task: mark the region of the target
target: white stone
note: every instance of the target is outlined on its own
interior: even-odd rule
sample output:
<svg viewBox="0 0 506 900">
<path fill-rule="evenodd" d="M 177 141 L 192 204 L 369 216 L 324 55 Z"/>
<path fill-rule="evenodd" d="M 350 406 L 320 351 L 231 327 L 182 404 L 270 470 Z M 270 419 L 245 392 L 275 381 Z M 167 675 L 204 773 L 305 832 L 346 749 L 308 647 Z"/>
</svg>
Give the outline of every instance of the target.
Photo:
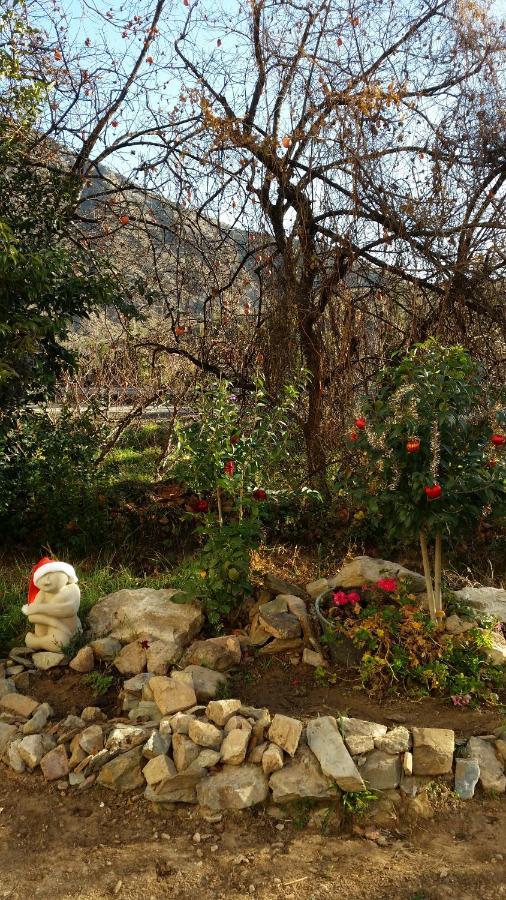
<svg viewBox="0 0 506 900">
<path fill-rule="evenodd" d="M 105 749 L 114 752 L 128 750 L 146 741 L 146 729 L 139 727 L 120 723 L 114 726 L 105 743 Z"/>
<path fill-rule="evenodd" d="M 223 727 L 227 722 L 241 707 L 241 701 L 237 699 L 227 699 L 223 700 L 214 700 L 209 702 L 206 709 L 206 715 L 209 720 L 218 726 Z"/>
<path fill-rule="evenodd" d="M 65 660 L 65 656 L 63 653 L 47 651 L 33 653 L 32 660 L 37 669 L 45 671 L 57 667 Z"/>
<path fill-rule="evenodd" d="M 199 782 L 197 786 L 197 795 L 199 804 L 217 812 L 222 809 L 237 810 L 244 809 L 265 801 L 268 795 L 268 782 L 261 768 L 257 766 L 247 764 L 241 767 L 233 766 L 225 766 L 222 771 Z"/>
<path fill-rule="evenodd" d="M 416 593 L 420 593 L 426 590 L 425 578 L 420 574 L 409 570 L 395 562 L 364 556 L 357 556 L 344 565 L 336 576 L 327 580 L 329 588 L 340 587 L 344 588 L 359 587 L 366 583 L 375 583 L 382 578 L 399 579 L 409 579 L 411 589 Z"/>
<path fill-rule="evenodd" d="M 352 756 L 360 756 L 374 750 L 374 740 L 371 736 L 365 735 L 350 735 L 345 738 L 345 744 L 347 748 Z"/>
<path fill-rule="evenodd" d="M 168 778 L 173 777 L 176 773 L 176 769 L 172 760 L 166 755 L 159 755 L 149 760 L 142 770 L 146 782 L 150 785 L 159 783 Z"/>
<path fill-rule="evenodd" d="M 221 753 L 214 750 L 206 749 L 201 751 L 195 761 L 191 763 L 191 767 L 206 768 L 211 768 L 217 765 L 221 759 Z"/>
<path fill-rule="evenodd" d="M 310 649 L 306 647 L 303 651 L 302 659 L 302 663 L 316 668 L 324 668 L 328 665 L 322 654 L 316 651 Z"/>
<path fill-rule="evenodd" d="M 337 795 L 335 782 L 323 774 L 317 759 L 313 752 L 305 745 L 300 745 L 293 759 L 289 759 L 285 766 L 271 775 L 269 782 L 275 803 L 286 803 L 302 799 L 312 799 L 316 800 L 335 799 Z"/>
<path fill-rule="evenodd" d="M 506 665 L 506 640 L 502 633 L 488 630 L 485 632 L 487 639 L 487 643 L 482 647 L 488 659 L 493 665 L 500 666 Z"/>
<path fill-rule="evenodd" d="M 387 732 L 387 726 L 355 718 L 350 718 L 342 716 L 339 720 L 339 725 L 342 729 L 346 739 L 350 736 L 358 735 L 371 737 L 375 739 L 383 737 Z"/>
<path fill-rule="evenodd" d="M 428 728 L 412 728 L 413 740 L 413 775 L 437 775 L 446 774 L 452 771 L 453 761 L 453 756 L 455 749 L 455 738 L 454 731 L 448 729 Z"/>
<path fill-rule="evenodd" d="M 506 777 L 504 773 L 504 765 L 498 758 L 495 752 L 494 745 L 486 741 L 479 737 L 471 737 L 468 742 L 466 750 L 466 757 L 477 761 L 480 771 L 480 781 L 481 785 L 485 791 L 493 791 L 499 793 L 506 793 Z"/>
<path fill-rule="evenodd" d="M 390 731 L 385 735 L 374 740 L 376 749 L 392 754 L 401 753 L 410 749 L 411 743 L 411 739 L 410 734 L 407 728 L 403 726 L 398 726 Z"/>
<path fill-rule="evenodd" d="M 267 777 L 271 775 L 274 772 L 282 768 L 284 764 L 284 758 L 282 749 L 276 744 L 270 743 L 262 756 L 261 764 L 264 772 Z"/>
<path fill-rule="evenodd" d="M 497 588 L 487 587 L 466 587 L 456 592 L 456 596 L 475 609 L 484 615 L 498 619 L 501 623 L 506 623 L 506 590 Z"/>
<path fill-rule="evenodd" d="M 397 788 L 400 783 L 402 772 L 402 763 L 399 755 L 393 755 L 390 753 L 376 750 L 369 754 L 364 765 L 360 767 L 360 773 L 368 787 L 374 790 L 388 790 Z"/>
<path fill-rule="evenodd" d="M 194 688 L 184 682 L 163 676 L 154 676 L 150 683 L 151 690 L 162 715 L 169 715 L 189 708 L 196 705 L 197 700 Z"/>
<path fill-rule="evenodd" d="M 116 639 L 109 637 L 103 637 L 90 642 L 90 646 L 93 652 L 95 657 L 99 660 L 107 662 L 112 662 L 121 650 L 121 642 Z"/>
<path fill-rule="evenodd" d="M 34 734 L 25 737 L 21 740 L 17 748 L 19 755 L 29 769 L 33 769 L 39 765 L 42 758 L 49 751 L 54 748 L 55 742 L 49 736 L 38 734 Z"/>
<path fill-rule="evenodd" d="M 225 737 L 221 746 L 221 754 L 223 763 L 234 766 L 241 765 L 245 759 L 250 736 L 250 731 L 239 729 L 233 729 Z"/>
<path fill-rule="evenodd" d="M 413 772 L 413 756 L 410 751 L 406 751 L 403 755 L 403 772 L 405 776 L 412 776 Z"/>
<path fill-rule="evenodd" d="M 365 790 L 364 782 L 351 756 L 345 746 L 338 729 L 336 720 L 328 715 L 309 721 L 306 731 L 308 744 L 320 763 L 323 773 L 332 778 L 344 791 L 360 791 Z"/>
<path fill-rule="evenodd" d="M 269 729 L 268 736 L 270 741 L 276 744 L 293 757 L 297 749 L 303 728 L 302 721 L 280 714 L 276 714 L 273 718 Z"/>
<path fill-rule="evenodd" d="M 223 732 L 212 723 L 195 719 L 190 724 L 188 733 L 191 740 L 199 746 L 209 749 L 219 750 L 221 746 L 223 738 Z"/>
<path fill-rule="evenodd" d="M 5 758 L 9 765 L 17 774 L 21 774 L 26 770 L 26 766 L 19 753 L 19 746 L 22 740 L 18 739 L 9 744 L 5 753 Z"/>
<path fill-rule="evenodd" d="M 139 589 L 124 589 L 104 597 L 93 606 L 88 616 L 88 624 L 94 638 L 111 636 L 125 643 L 137 640 L 162 640 L 168 643 L 176 642 L 182 648 L 188 645 L 201 629 L 204 619 L 201 607 L 195 603 L 174 603 L 171 598 L 182 593 L 178 590 L 141 588 Z"/>
</svg>

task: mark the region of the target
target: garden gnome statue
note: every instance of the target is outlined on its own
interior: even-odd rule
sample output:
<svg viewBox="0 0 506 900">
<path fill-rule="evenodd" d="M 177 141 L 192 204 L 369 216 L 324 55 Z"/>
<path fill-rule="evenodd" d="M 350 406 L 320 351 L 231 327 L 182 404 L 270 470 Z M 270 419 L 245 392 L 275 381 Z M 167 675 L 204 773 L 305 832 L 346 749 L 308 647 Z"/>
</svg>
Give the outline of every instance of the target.
<svg viewBox="0 0 506 900">
<path fill-rule="evenodd" d="M 70 564 L 45 557 L 38 562 L 31 573 L 27 604 L 22 607 L 22 611 L 27 617 L 34 630 L 27 633 L 25 640 L 26 645 L 33 650 L 45 650 L 57 652 L 68 645 L 75 634 L 81 631 L 81 624 L 77 615 L 80 603 L 80 591 L 77 585 L 78 580 L 74 569 Z"/>
</svg>

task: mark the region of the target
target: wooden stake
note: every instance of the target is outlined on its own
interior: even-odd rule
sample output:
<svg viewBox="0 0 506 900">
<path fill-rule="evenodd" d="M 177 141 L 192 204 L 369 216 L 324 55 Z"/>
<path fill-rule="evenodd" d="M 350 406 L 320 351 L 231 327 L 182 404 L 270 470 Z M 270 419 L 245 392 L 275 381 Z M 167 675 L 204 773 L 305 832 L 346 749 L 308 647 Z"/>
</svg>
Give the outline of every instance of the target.
<svg viewBox="0 0 506 900">
<path fill-rule="evenodd" d="M 221 491 L 220 486 L 217 486 L 216 491 L 217 501 L 219 526 L 222 527 L 223 525 L 222 504 L 221 503 Z"/>
<path fill-rule="evenodd" d="M 426 535 L 424 531 L 420 531 L 420 541 L 424 571 L 425 580 L 427 589 L 430 616 L 432 620 L 436 620 L 435 600 L 433 588 L 429 557 L 428 552 Z"/>
<path fill-rule="evenodd" d="M 442 599 L 441 584 L 442 562 L 442 537 L 440 532 L 437 531 L 435 541 L 435 569 L 434 573 L 435 589 L 435 608 L 436 612 L 442 612 Z"/>
</svg>

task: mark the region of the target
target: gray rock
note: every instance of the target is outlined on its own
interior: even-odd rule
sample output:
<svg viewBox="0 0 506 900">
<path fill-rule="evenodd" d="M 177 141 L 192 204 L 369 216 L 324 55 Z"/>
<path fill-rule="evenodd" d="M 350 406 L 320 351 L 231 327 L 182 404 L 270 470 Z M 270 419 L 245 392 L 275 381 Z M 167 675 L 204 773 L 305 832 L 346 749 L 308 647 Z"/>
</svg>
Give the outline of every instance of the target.
<svg viewBox="0 0 506 900">
<path fill-rule="evenodd" d="M 40 733 L 46 725 L 48 720 L 53 713 L 51 706 L 47 703 L 43 703 L 38 708 L 34 714 L 22 727 L 22 733 L 25 735 Z"/>
<path fill-rule="evenodd" d="M 350 718 L 342 716 L 339 720 L 339 725 L 343 732 L 346 740 L 348 737 L 358 735 L 371 737 L 375 739 L 383 737 L 387 732 L 387 726 L 355 718 Z"/>
<path fill-rule="evenodd" d="M 496 666 L 502 666 L 506 665 L 506 640 L 502 634 L 491 630 L 482 630 L 482 633 L 486 635 L 487 643 L 482 647 L 489 661 Z"/>
<path fill-rule="evenodd" d="M 122 792 L 138 789 L 144 786 L 144 778 L 141 770 L 142 756 L 142 747 L 135 747 L 135 748 L 114 758 L 102 766 L 98 775 L 97 782 L 103 786 L 115 791 Z"/>
<path fill-rule="evenodd" d="M 466 759 L 460 758 L 456 760 L 455 773 L 455 792 L 461 800 L 469 800 L 474 796 L 475 788 L 480 776 L 480 768 L 476 759 Z"/>
<path fill-rule="evenodd" d="M 166 755 L 171 747 L 171 734 L 162 734 L 158 731 L 153 731 L 148 740 L 143 747 L 143 756 L 148 759 L 152 759 L 160 755 Z"/>
<path fill-rule="evenodd" d="M 88 622 L 93 638 L 111 636 L 125 643 L 137 640 L 162 640 L 168 643 L 177 642 L 182 649 L 199 633 L 204 621 L 201 607 L 194 601 L 190 603 L 181 603 L 173 602 L 172 598 L 182 593 L 177 590 L 140 588 L 142 589 L 125 589 L 106 596 L 95 604 L 89 613 Z"/>
<path fill-rule="evenodd" d="M 233 715 L 227 722 L 224 727 L 224 733 L 227 734 L 231 731 L 237 729 L 241 730 L 246 731 L 251 734 L 253 725 L 254 724 L 242 716 L 238 715 Z"/>
<path fill-rule="evenodd" d="M 162 715 L 169 715 L 179 711 L 183 711 L 195 705 L 197 700 L 194 688 L 183 682 L 163 676 L 154 676 L 150 683 L 151 690 L 153 691 L 154 698 Z"/>
<path fill-rule="evenodd" d="M 69 773 L 68 757 L 64 746 L 62 744 L 46 753 L 40 760 L 40 766 L 43 774 L 46 781 L 52 781 L 67 777 Z"/>
<path fill-rule="evenodd" d="M 166 721 L 174 734 L 178 733 L 188 735 L 189 731 L 189 727 L 191 723 L 195 718 L 192 714 L 179 712 L 167 719 L 161 721 L 160 726 Z"/>
<path fill-rule="evenodd" d="M 164 781 L 154 786 L 148 786 L 144 795 L 145 799 L 154 802 L 172 802 L 197 803 L 197 795 L 196 790 L 197 786 L 203 779 L 207 780 L 207 770 L 204 768 L 192 767 L 191 769 L 187 769 Z"/>
<path fill-rule="evenodd" d="M 418 775 L 437 775 L 446 774 L 452 771 L 454 749 L 455 751 L 455 736 L 454 731 L 448 729 L 428 728 L 412 728 L 413 740 L 413 774 Z"/>
<path fill-rule="evenodd" d="M 375 583 L 381 578 L 409 579 L 410 587 L 415 593 L 423 593 L 426 589 L 425 578 L 420 574 L 409 570 L 395 562 L 363 556 L 358 556 L 345 564 L 337 575 L 327 580 L 330 588 L 340 587 L 344 588 L 359 587 L 365 583 Z"/>
<path fill-rule="evenodd" d="M 287 582 L 270 573 L 269 573 L 264 576 L 264 584 L 267 590 L 277 595 L 284 594 L 294 595 L 299 597 L 304 598 L 306 593 L 302 586 Z"/>
<path fill-rule="evenodd" d="M 147 650 L 147 670 L 156 675 L 166 675 L 171 665 L 177 663 L 181 657 L 183 652 L 182 646 L 175 640 L 170 642 L 166 641 L 156 640 L 151 643 Z"/>
<path fill-rule="evenodd" d="M 105 743 L 105 749 L 112 751 L 124 751 L 145 743 L 147 735 L 146 729 L 139 727 L 120 723 L 114 726 Z"/>
<path fill-rule="evenodd" d="M 82 750 L 88 755 L 94 756 L 103 749 L 104 744 L 102 727 L 98 724 L 92 724 L 85 729 L 79 736 L 79 744 Z"/>
<path fill-rule="evenodd" d="M 27 719 L 31 717 L 40 704 L 32 698 L 18 693 L 6 693 L 0 700 L 0 712 L 3 711 L 15 716 L 19 716 Z"/>
<path fill-rule="evenodd" d="M 121 674 L 134 676 L 143 672 L 146 666 L 146 651 L 140 641 L 135 641 L 124 646 L 114 661 L 114 666 Z"/>
<path fill-rule="evenodd" d="M 302 722 L 297 719 L 279 714 L 276 714 L 273 718 L 269 729 L 268 736 L 270 741 L 276 744 L 293 757 L 297 749 L 303 728 Z"/>
<path fill-rule="evenodd" d="M 466 750 L 466 755 L 468 759 L 476 760 L 479 766 L 480 774 L 480 781 L 481 785 L 485 791 L 493 791 L 499 793 L 506 793 L 506 777 L 504 773 L 504 765 L 497 757 L 493 744 L 479 737 L 471 737 L 468 742 Z"/>
<path fill-rule="evenodd" d="M 106 662 L 112 662 L 121 650 L 121 642 L 115 638 L 109 637 L 103 637 L 90 642 L 90 646 L 96 659 Z"/>
<path fill-rule="evenodd" d="M 456 596 L 483 615 L 490 616 L 497 619 L 503 623 L 506 623 L 506 590 L 489 587 L 466 587 L 461 590 L 456 592 Z"/>
<path fill-rule="evenodd" d="M 136 695 L 137 697 L 141 697 L 144 689 L 149 683 L 154 676 L 152 673 L 147 672 L 145 673 L 140 673 L 124 681 L 123 686 L 123 690 L 128 694 Z"/>
<path fill-rule="evenodd" d="M 474 623 L 460 619 L 458 615 L 454 614 L 445 619 L 445 630 L 452 635 L 459 635 L 474 627 Z"/>
<path fill-rule="evenodd" d="M 411 746 L 411 737 L 407 728 L 403 726 L 398 726 L 390 731 L 382 737 L 376 738 L 374 742 L 376 749 L 392 754 L 407 752 Z"/>
<path fill-rule="evenodd" d="M 203 666 L 216 671 L 224 672 L 238 665 L 241 660 L 241 647 L 238 638 L 234 635 L 228 635 L 194 642 L 185 654 L 183 662 L 185 666 L 194 665 Z"/>
<path fill-rule="evenodd" d="M 200 665 L 187 665 L 183 672 L 192 674 L 194 690 L 199 703 L 205 703 L 214 699 L 219 691 L 227 685 L 228 681 L 226 675 L 221 672 L 217 672 Z"/>
<path fill-rule="evenodd" d="M 360 773 L 368 787 L 374 790 L 388 790 L 397 788 L 400 784 L 402 772 L 402 766 L 401 757 L 380 750 L 376 750 L 369 754 L 364 765 L 360 767 Z"/>
<path fill-rule="evenodd" d="M 361 756 L 374 750 L 375 745 L 374 740 L 371 736 L 365 735 L 350 735 L 345 738 L 345 744 L 347 748 L 352 756 Z"/>
<path fill-rule="evenodd" d="M 317 758 L 324 774 L 332 778 L 344 791 L 361 791 L 366 789 L 362 778 L 339 733 L 336 720 L 328 715 L 310 721 L 307 726 L 306 733 L 309 746 Z"/>
<path fill-rule="evenodd" d="M 224 809 L 239 810 L 253 806 L 266 800 L 269 792 L 267 780 L 261 768 L 257 766 L 247 764 L 243 766 L 224 766 L 222 771 L 201 781 L 197 785 L 197 796 L 199 804 L 215 811 Z"/>
<path fill-rule="evenodd" d="M 10 693 L 15 693 L 16 689 L 15 685 L 10 679 L 0 678 L 0 699 L 6 695 Z"/>
<path fill-rule="evenodd" d="M 261 604 L 258 611 L 259 615 L 259 624 L 266 632 L 276 638 L 285 639 L 298 638 L 301 634 L 301 626 L 298 618 L 288 611 L 287 601 L 283 597 L 283 595 L 279 595 L 275 599 L 265 604 Z"/>
<path fill-rule="evenodd" d="M 286 803 L 302 799 L 310 799 L 319 800 L 336 798 L 337 792 L 335 782 L 330 778 L 324 775 L 317 759 L 313 752 L 305 745 L 300 745 L 294 757 L 281 769 L 272 774 L 269 781 L 269 785 L 273 793 L 273 799 L 275 803 Z"/>
<path fill-rule="evenodd" d="M 24 737 L 18 744 L 17 749 L 20 757 L 29 769 L 34 769 L 39 765 L 42 758 L 45 754 L 54 748 L 55 742 L 49 736 L 40 734 L 34 734 Z"/>
<path fill-rule="evenodd" d="M 19 753 L 19 746 L 21 742 L 21 739 L 11 741 L 6 750 L 5 755 L 6 760 L 9 765 L 17 774 L 21 774 L 26 770 L 26 766 Z"/>
<path fill-rule="evenodd" d="M 162 720 L 162 715 L 156 703 L 142 700 L 137 703 L 135 707 L 129 711 L 129 720 L 136 721 L 143 720 L 158 723 Z"/>
</svg>

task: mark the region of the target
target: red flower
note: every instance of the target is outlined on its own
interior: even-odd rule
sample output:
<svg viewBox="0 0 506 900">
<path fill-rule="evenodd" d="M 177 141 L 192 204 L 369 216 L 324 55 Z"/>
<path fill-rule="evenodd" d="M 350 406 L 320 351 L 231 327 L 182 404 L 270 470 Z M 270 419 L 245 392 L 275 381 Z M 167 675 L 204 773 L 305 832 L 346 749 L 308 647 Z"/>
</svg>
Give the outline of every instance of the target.
<svg viewBox="0 0 506 900">
<path fill-rule="evenodd" d="M 233 477 L 235 472 L 235 462 L 232 460 L 228 460 L 224 465 L 224 473 L 229 477 Z"/>
<path fill-rule="evenodd" d="M 351 592 L 347 594 L 348 600 L 348 602 L 351 603 L 355 604 L 360 602 L 361 598 L 358 592 Z"/>
<path fill-rule="evenodd" d="M 267 494 L 265 490 L 261 489 L 256 489 L 252 492 L 252 496 L 255 500 L 262 501 L 263 501 L 267 499 Z"/>
<path fill-rule="evenodd" d="M 437 484 L 432 485 L 434 486 L 425 486 L 424 490 L 428 500 L 432 501 L 440 498 L 442 494 L 442 490 L 441 485 Z"/>
<path fill-rule="evenodd" d="M 493 434 L 491 437 L 491 441 L 494 446 L 501 446 L 505 444 L 506 442 L 506 437 L 501 434 Z"/>
<path fill-rule="evenodd" d="M 351 432 L 350 436 L 350 440 L 353 441 L 357 441 L 359 436 L 358 435 L 356 432 Z"/>
<path fill-rule="evenodd" d="M 201 512 L 207 512 L 209 508 L 209 506 L 208 502 L 204 499 L 201 499 L 196 502 L 195 507 L 196 511 Z"/>
<path fill-rule="evenodd" d="M 332 596 L 333 601 L 334 605 L 339 606 L 343 606 L 348 604 L 349 600 L 347 594 L 343 591 L 336 591 Z"/>
<path fill-rule="evenodd" d="M 366 422 L 366 421 L 364 417 L 357 417 L 354 421 L 354 423 L 357 428 L 361 430 L 365 428 Z"/>
<path fill-rule="evenodd" d="M 145 650 L 149 649 L 150 643 L 150 641 L 146 639 L 145 640 L 141 640 L 140 643 L 141 647 Z"/>
<path fill-rule="evenodd" d="M 384 578 L 380 579 L 376 582 L 376 586 L 385 591 L 390 592 L 397 590 L 397 581 L 392 578 Z"/>
</svg>

